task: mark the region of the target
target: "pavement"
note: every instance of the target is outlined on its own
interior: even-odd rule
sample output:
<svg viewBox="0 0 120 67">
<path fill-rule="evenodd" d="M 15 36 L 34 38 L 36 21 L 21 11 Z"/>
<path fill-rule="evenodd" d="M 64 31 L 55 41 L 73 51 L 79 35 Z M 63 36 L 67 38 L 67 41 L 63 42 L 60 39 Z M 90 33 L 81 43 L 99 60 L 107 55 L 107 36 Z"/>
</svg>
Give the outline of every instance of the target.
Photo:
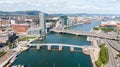
<svg viewBox="0 0 120 67">
<path fill-rule="evenodd" d="M 5 61 L 17 51 L 12 50 L 8 50 L 6 54 L 1 57 L 0 58 L 0 65 Z"/>
</svg>

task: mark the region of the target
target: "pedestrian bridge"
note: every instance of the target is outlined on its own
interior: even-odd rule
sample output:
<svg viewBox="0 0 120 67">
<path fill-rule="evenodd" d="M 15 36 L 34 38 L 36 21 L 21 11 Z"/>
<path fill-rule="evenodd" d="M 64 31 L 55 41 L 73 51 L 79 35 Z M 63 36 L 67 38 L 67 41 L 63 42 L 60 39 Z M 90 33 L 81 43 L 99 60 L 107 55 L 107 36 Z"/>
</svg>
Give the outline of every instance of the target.
<svg viewBox="0 0 120 67">
<path fill-rule="evenodd" d="M 62 47 L 70 47 L 70 51 L 74 51 L 74 48 L 79 48 L 90 47 L 86 45 L 86 46 L 73 45 L 67 44 L 60 44 L 50 43 L 46 43 L 44 44 L 28 44 L 28 46 L 36 46 L 37 49 L 40 49 L 40 47 L 45 46 L 47 46 L 48 50 L 51 50 L 51 47 L 54 46 L 58 46 L 58 50 L 61 51 L 62 49 Z"/>
<path fill-rule="evenodd" d="M 70 34 L 79 35 L 88 36 L 97 37 L 105 39 L 117 39 L 117 36 L 115 35 L 113 35 L 105 33 L 91 32 L 86 31 L 82 31 L 70 30 L 63 29 L 61 30 L 55 29 L 51 29 L 52 32 L 63 33 Z"/>
</svg>

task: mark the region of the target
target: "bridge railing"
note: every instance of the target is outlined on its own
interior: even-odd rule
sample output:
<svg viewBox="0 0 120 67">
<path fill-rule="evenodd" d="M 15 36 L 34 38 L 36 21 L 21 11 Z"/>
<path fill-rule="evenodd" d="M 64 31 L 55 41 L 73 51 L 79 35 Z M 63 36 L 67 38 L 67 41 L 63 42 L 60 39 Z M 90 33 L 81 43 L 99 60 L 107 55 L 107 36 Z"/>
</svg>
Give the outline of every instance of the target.
<svg viewBox="0 0 120 67">
<path fill-rule="evenodd" d="M 81 48 L 86 47 L 90 47 L 88 45 L 80 46 L 81 45 L 76 45 L 64 44 L 60 44 L 48 43 L 45 43 L 41 44 L 27 44 L 30 46 L 50 46 L 48 45 L 55 46 L 63 46 L 76 47 Z"/>
</svg>

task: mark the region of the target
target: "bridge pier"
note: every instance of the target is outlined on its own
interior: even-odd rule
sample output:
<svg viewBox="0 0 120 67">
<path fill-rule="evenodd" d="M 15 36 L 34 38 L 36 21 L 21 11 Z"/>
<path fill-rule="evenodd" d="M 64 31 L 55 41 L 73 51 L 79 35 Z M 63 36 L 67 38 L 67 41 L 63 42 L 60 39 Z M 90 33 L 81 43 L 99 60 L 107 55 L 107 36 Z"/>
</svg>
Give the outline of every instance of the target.
<svg viewBox="0 0 120 67">
<path fill-rule="evenodd" d="M 35 47 L 39 50 L 40 49 L 40 45 L 38 45 Z"/>
<path fill-rule="evenodd" d="M 51 50 L 51 45 L 48 45 L 48 50 Z"/>
<path fill-rule="evenodd" d="M 70 46 L 70 51 L 74 51 L 74 46 Z"/>
<path fill-rule="evenodd" d="M 75 34 L 77 36 L 80 34 Z"/>
<path fill-rule="evenodd" d="M 59 45 L 59 51 L 62 51 L 62 45 Z"/>
</svg>

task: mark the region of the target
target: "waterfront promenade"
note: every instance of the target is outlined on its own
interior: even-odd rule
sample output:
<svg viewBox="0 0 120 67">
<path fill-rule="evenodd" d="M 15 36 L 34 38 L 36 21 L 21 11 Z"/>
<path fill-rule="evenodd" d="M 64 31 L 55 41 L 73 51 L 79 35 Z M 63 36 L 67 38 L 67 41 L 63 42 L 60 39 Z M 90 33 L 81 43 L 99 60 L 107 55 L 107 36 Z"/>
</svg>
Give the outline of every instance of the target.
<svg viewBox="0 0 120 67">
<path fill-rule="evenodd" d="M 28 47 L 24 47 L 18 46 L 17 47 L 13 49 L 9 49 L 5 55 L 0 58 L 0 67 L 2 67 L 6 66 L 7 67 L 8 66 L 9 67 L 9 65 L 15 61 L 15 60 L 12 62 L 10 62 L 11 60 L 16 58 L 17 54 L 18 55 L 23 51 L 27 49 L 28 49 Z"/>
<path fill-rule="evenodd" d="M 6 64 L 8 63 L 8 62 L 13 56 L 14 55 L 16 54 L 16 51 L 12 50 L 8 50 L 6 54 L 0 58 L 0 67 L 2 67 Z"/>
<path fill-rule="evenodd" d="M 100 49 L 99 44 L 101 43 L 98 43 L 97 39 L 93 37 L 87 37 L 87 40 L 90 41 L 91 41 L 91 47 L 96 48 L 98 50 L 93 49 L 95 50 L 90 50 L 90 54 L 89 54 L 91 58 L 91 61 L 93 65 L 93 67 L 97 67 L 96 66 L 95 62 L 98 60 Z"/>
<path fill-rule="evenodd" d="M 101 38 L 106 39 L 117 39 L 117 36 L 115 35 L 113 35 L 105 33 L 92 32 L 84 31 L 77 31 L 73 30 L 61 29 L 63 30 L 59 29 L 51 29 L 52 32 L 60 33 L 73 34 L 79 36 L 77 35 L 89 36 Z"/>
</svg>

